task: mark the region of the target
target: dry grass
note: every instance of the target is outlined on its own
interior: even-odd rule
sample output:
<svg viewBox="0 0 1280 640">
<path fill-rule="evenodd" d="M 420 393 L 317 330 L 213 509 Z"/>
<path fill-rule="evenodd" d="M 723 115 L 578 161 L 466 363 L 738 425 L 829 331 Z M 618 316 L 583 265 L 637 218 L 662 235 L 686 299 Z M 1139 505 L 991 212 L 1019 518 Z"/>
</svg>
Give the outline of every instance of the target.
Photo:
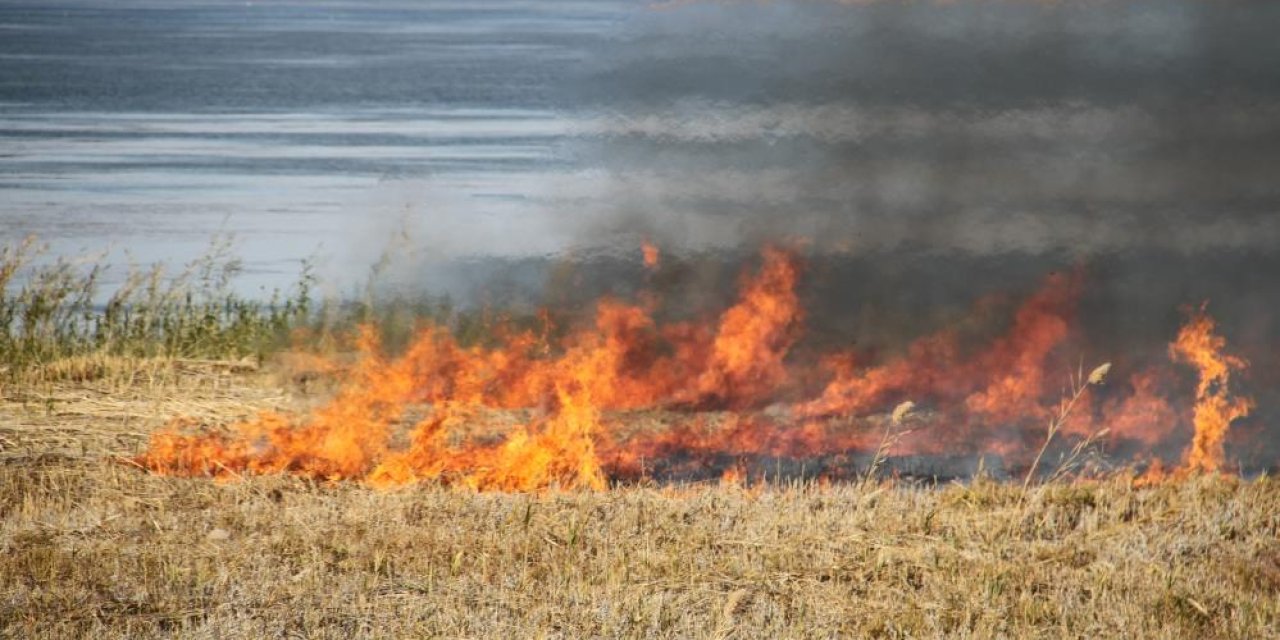
<svg viewBox="0 0 1280 640">
<path fill-rule="evenodd" d="M 311 638 L 392 637 L 1153 637 L 1274 638 L 1280 621 L 1280 490 L 1269 478 L 1244 482 L 1215 476 L 1139 490 L 1122 480 L 1030 487 L 980 481 L 937 489 L 870 483 L 822 487 L 800 484 L 742 489 L 636 487 L 599 493 L 503 495 L 424 487 L 383 494 L 358 485 L 322 486 L 282 477 L 260 477 L 229 484 L 150 476 L 117 461 L 116 455 L 136 453 L 148 433 L 177 413 L 224 421 L 267 407 L 303 405 L 310 400 L 266 374 L 166 364 L 148 381 L 102 376 L 90 381 L 53 381 L 21 393 L 10 390 L 0 408 L 0 637 L 278 637 Z"/>
</svg>

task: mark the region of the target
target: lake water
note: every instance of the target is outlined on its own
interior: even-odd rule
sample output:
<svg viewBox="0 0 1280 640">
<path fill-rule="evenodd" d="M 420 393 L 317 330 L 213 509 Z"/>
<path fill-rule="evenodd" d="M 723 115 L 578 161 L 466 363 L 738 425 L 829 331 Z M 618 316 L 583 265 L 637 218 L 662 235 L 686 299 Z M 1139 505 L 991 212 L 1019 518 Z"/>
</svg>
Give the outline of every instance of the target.
<svg viewBox="0 0 1280 640">
<path fill-rule="evenodd" d="M 251 289 L 288 285 L 304 257 L 319 255 L 327 276 L 357 278 L 399 229 L 433 237 L 435 250 L 463 254 L 485 246 L 500 252 L 553 250 L 557 242 L 545 232 L 530 236 L 540 214 L 532 204 L 545 175 L 570 173 L 574 162 L 563 143 L 573 111 L 563 94 L 573 75 L 588 67 L 592 53 L 610 40 L 626 9 L 620 3 L 469 0 L 462 2 L 203 2 L 117 0 L 80 2 L 0 2 L 0 242 L 36 234 L 62 256 L 110 247 L 140 262 L 182 262 L 204 250 L 214 233 L 233 232 L 249 272 L 240 285 Z"/>
</svg>

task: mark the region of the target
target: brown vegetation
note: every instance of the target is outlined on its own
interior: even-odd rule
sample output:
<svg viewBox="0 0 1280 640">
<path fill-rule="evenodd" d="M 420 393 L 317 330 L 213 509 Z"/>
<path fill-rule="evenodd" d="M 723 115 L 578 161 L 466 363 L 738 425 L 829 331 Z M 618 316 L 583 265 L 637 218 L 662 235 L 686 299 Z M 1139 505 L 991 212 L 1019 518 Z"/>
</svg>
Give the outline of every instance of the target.
<svg viewBox="0 0 1280 640">
<path fill-rule="evenodd" d="M 666 487 L 642 484 L 608 491 L 484 494 L 421 483 L 387 493 L 357 483 L 325 484 L 287 476 L 255 476 L 229 482 L 154 476 L 123 462 L 173 415 L 191 415 L 208 424 L 226 424 L 262 409 L 303 409 L 312 399 L 268 374 L 211 365 L 160 363 L 148 369 L 120 364 L 88 380 L 53 381 L 6 393 L 0 408 L 0 637 L 306 637 L 735 637 L 1268 637 L 1280 626 L 1280 491 L 1273 480 L 1204 475 L 1138 488 L 1124 476 L 1098 482 L 1018 486 L 981 480 L 929 489 L 890 482 Z"/>
</svg>

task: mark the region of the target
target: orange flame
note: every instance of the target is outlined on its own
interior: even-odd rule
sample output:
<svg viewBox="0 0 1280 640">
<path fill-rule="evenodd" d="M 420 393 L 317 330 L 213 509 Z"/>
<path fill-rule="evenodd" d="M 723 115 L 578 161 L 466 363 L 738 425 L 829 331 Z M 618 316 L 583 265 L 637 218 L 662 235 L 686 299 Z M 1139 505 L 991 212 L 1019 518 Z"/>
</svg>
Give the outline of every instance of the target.
<svg viewBox="0 0 1280 640">
<path fill-rule="evenodd" d="M 332 480 L 352 479 L 362 476 L 370 464 L 386 451 L 391 424 L 400 418 L 413 381 L 403 366 L 405 359 L 389 365 L 376 351 L 377 336 L 371 329 L 363 328 L 358 343 L 363 356 L 352 376 L 352 382 L 341 390 L 334 400 L 315 413 L 308 424 L 295 425 L 285 416 L 272 412 L 262 413 L 257 419 L 234 426 L 235 437 L 217 435 L 185 436 L 171 430 L 159 433 L 153 439 L 151 448 L 138 460 L 141 464 L 162 473 L 199 474 L 227 477 L 243 473 L 291 473 Z"/>
<path fill-rule="evenodd" d="M 642 258 L 644 266 L 650 270 L 656 269 L 659 265 L 660 255 L 659 248 L 655 245 L 646 240 L 641 243 Z"/>
<path fill-rule="evenodd" d="M 1202 306 L 1180 331 L 1175 341 L 1170 347 L 1171 356 L 1176 360 L 1182 360 L 1194 366 L 1199 374 L 1193 419 L 1195 431 L 1192 442 L 1186 453 L 1184 463 L 1189 470 L 1211 472 L 1220 470 L 1224 462 L 1224 441 L 1231 422 L 1238 418 L 1247 416 L 1254 405 L 1252 400 L 1246 397 L 1231 398 L 1228 387 L 1231 369 L 1244 370 L 1248 363 L 1241 358 L 1223 353 L 1225 339 L 1215 334 L 1215 324 Z"/>
<path fill-rule="evenodd" d="M 226 430 L 200 433 L 194 423 L 180 420 L 156 436 L 136 461 L 156 473 L 233 479 L 246 474 L 287 473 L 330 481 L 358 479 L 378 488 L 428 481 L 483 490 L 603 489 L 611 481 L 660 474 L 710 473 L 729 486 L 753 475 L 752 460 L 812 460 L 825 479 L 847 477 L 854 455 L 876 450 L 885 436 L 891 409 L 907 399 L 921 407 L 909 433 L 893 438 L 894 454 L 996 453 L 1016 459 L 1042 438 L 1044 422 L 1059 399 L 1053 371 L 1069 338 L 1080 276 L 1052 275 L 1014 311 L 1008 331 L 980 342 L 950 327 L 914 341 L 899 355 L 874 364 L 856 352 L 825 354 L 811 374 L 791 351 L 801 336 L 804 314 L 795 290 L 801 270 L 796 255 L 778 248 L 765 248 L 758 270 L 743 277 L 737 301 L 712 320 L 659 325 L 652 315 L 657 302 L 645 295 L 641 305 L 608 298 L 597 302 L 593 319 L 552 342 L 553 332 L 497 328 L 490 344 L 465 346 L 446 327 L 426 326 L 399 358 L 386 358 L 373 329 L 360 330 L 360 359 L 332 401 L 305 417 L 268 412 Z M 1203 310 L 1184 327 L 1169 350 L 1174 359 L 1193 363 L 1201 373 L 1194 412 L 1195 438 L 1185 460 L 1191 470 L 1217 470 L 1223 465 L 1223 440 L 1230 422 L 1250 411 L 1252 401 L 1227 395 L 1229 371 L 1244 368 L 1244 360 L 1222 354 L 1224 342 Z M 1063 433 L 1079 439 L 1105 426 L 1113 439 L 1153 449 L 1174 431 L 1177 413 L 1161 390 L 1171 374 L 1156 369 L 1131 374 L 1124 394 L 1095 403 L 1086 392 Z"/>
<path fill-rule="evenodd" d="M 707 365 L 694 382 L 694 401 L 700 404 L 740 407 L 758 403 L 767 398 L 788 379 L 783 360 L 796 339 L 801 312 L 794 289 L 798 276 L 798 266 L 793 255 L 776 248 L 766 248 L 763 254 L 764 261 L 760 273 L 744 285 L 740 301 L 722 315 Z"/>
<path fill-rule="evenodd" d="M 713 404 L 753 404 L 767 397 L 785 376 L 782 360 L 794 337 L 790 332 L 799 312 L 795 296 L 796 264 L 790 253 L 766 249 L 761 273 L 744 282 L 741 301 L 724 314 L 715 332 L 679 324 L 660 332 L 645 308 L 607 299 L 598 304 L 594 326 L 572 333 L 555 356 L 541 338 L 530 332 L 504 333 L 502 347 L 461 347 L 452 335 L 436 326 L 425 328 L 402 357 L 390 362 L 378 353 L 376 332 L 363 328 L 359 341 L 362 357 L 347 387 L 303 423 L 273 412 L 232 427 L 231 434 L 180 434 L 184 422 L 154 436 L 150 447 L 136 461 L 157 473 L 230 477 L 245 473 L 291 473 L 329 480 L 361 478 L 381 488 L 430 478 L 484 489 L 523 490 L 553 487 L 601 489 L 607 482 L 595 447 L 602 440 L 601 411 L 630 409 L 691 400 Z M 472 420 L 480 407 L 537 408 L 546 415 L 509 429 L 500 443 L 450 443 L 450 434 Z M 392 431 L 416 402 L 433 404 L 432 414 L 412 428 L 407 449 L 390 448 Z M 692 396 L 683 389 L 688 379 L 696 380 Z M 673 348 L 664 356 L 658 342 L 664 340 Z"/>
<path fill-rule="evenodd" d="M 745 472 L 741 466 L 735 464 L 725 469 L 721 476 L 720 481 L 721 486 L 730 487 L 743 487 Z"/>
<path fill-rule="evenodd" d="M 1113 439 L 1133 440 L 1147 448 L 1157 446 L 1178 421 L 1177 413 L 1160 392 L 1159 369 L 1150 369 L 1132 375 L 1127 383 L 1131 393 L 1118 399 L 1103 409 L 1100 426 L 1107 428 Z"/>
<path fill-rule="evenodd" d="M 904 356 L 865 370 L 855 368 L 853 358 L 830 361 L 835 376 L 817 399 L 799 406 L 798 413 L 808 417 L 836 415 L 861 415 L 909 398 L 930 400 L 947 405 L 962 403 L 967 417 L 980 418 L 988 423 L 1011 423 L 1045 414 L 1044 383 L 1047 358 L 1067 337 L 1071 309 L 1078 292 L 1078 281 L 1072 277 L 1057 275 L 1049 277 L 1040 290 L 1029 298 L 1016 312 L 1013 326 L 1007 335 L 999 337 L 977 355 L 963 361 L 960 357 L 956 334 L 949 329 L 921 339 L 911 345 Z"/>
</svg>

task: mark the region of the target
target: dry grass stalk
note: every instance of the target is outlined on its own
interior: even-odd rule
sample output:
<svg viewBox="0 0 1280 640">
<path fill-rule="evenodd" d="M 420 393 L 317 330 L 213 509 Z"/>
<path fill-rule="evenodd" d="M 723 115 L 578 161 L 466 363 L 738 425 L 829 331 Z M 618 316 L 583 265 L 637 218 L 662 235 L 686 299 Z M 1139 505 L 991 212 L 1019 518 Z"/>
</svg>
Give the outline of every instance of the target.
<svg viewBox="0 0 1280 640">
<path fill-rule="evenodd" d="M 1083 368 L 1076 374 L 1072 376 L 1070 389 L 1066 397 L 1059 405 L 1057 413 L 1050 419 L 1047 428 L 1045 440 L 1032 462 L 1027 472 L 1022 485 L 1024 493 L 1029 487 L 1032 480 L 1045 453 L 1056 435 L 1061 429 L 1070 415 L 1072 409 L 1090 385 L 1099 385 L 1103 383 L 1112 365 L 1108 362 L 1094 368 L 1086 378 L 1083 374 Z M 1077 453 L 1084 450 L 1080 448 Z M 1092 442 L 1092 437 L 1087 441 Z"/>
<path fill-rule="evenodd" d="M 891 413 L 885 427 L 884 433 L 879 443 L 862 481 L 864 485 L 873 481 L 879 469 L 887 458 L 890 451 L 909 431 L 901 429 L 910 417 L 915 407 L 915 403 L 909 400 L 899 403 Z"/>
</svg>

